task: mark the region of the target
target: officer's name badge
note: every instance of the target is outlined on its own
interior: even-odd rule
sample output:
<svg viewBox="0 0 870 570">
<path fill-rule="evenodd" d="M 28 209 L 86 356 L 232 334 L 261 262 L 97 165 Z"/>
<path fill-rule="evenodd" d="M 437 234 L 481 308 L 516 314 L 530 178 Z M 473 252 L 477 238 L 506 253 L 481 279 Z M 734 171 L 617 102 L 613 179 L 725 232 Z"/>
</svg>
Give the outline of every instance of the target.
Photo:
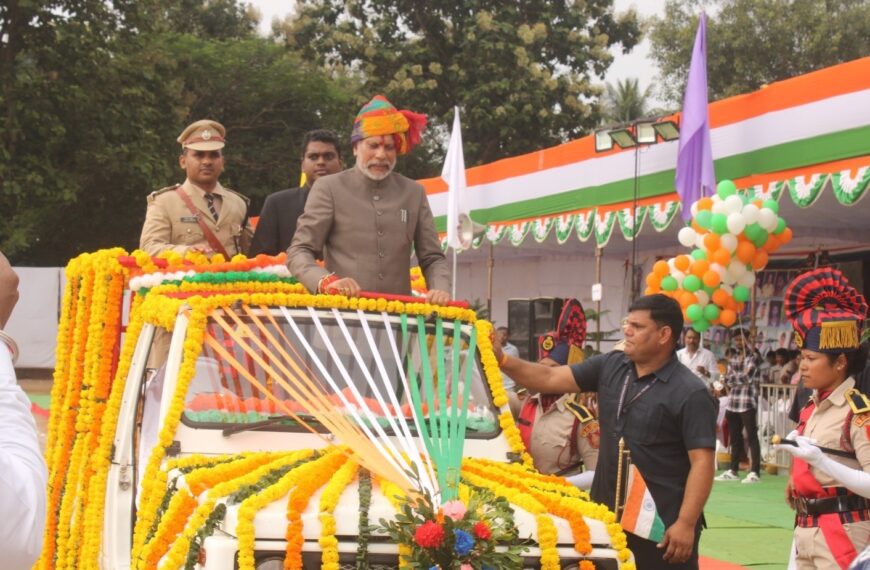
<svg viewBox="0 0 870 570">
<path fill-rule="evenodd" d="M 199 219 L 195 216 L 182 216 L 180 220 L 182 224 L 183 223 L 197 223 Z"/>
</svg>

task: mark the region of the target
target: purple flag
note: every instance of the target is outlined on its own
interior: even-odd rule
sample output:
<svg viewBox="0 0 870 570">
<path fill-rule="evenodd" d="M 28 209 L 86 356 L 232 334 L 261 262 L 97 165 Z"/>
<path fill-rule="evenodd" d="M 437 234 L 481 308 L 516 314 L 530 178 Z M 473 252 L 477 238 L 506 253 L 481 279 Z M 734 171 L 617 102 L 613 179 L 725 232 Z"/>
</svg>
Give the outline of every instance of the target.
<svg viewBox="0 0 870 570">
<path fill-rule="evenodd" d="M 691 205 L 703 196 L 712 195 L 716 189 L 716 184 L 711 144 L 708 111 L 706 57 L 706 15 L 701 12 L 684 97 L 681 119 L 679 145 L 676 170 L 675 186 L 682 202 L 682 217 L 685 222 L 691 219 Z"/>
</svg>

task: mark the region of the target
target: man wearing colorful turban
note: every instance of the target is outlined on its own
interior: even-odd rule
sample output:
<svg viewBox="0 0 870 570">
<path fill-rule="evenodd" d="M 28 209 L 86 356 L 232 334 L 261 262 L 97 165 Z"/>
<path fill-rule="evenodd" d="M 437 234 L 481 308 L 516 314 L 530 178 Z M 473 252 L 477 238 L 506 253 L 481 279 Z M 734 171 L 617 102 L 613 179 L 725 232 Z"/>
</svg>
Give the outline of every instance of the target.
<svg viewBox="0 0 870 570">
<path fill-rule="evenodd" d="M 351 136 L 356 165 L 339 173 L 320 178 L 313 186 L 288 254 L 288 268 L 310 291 L 353 296 L 365 291 L 411 295 L 409 274 L 413 249 L 428 285 L 427 302 L 441 304 L 449 302 L 450 271 L 441 247 L 425 192 L 421 185 L 393 171 L 399 154 L 405 154 L 420 142 L 426 123 L 425 115 L 397 109 L 379 94 L 362 108 L 356 118 Z M 322 254 L 326 267 L 319 267 L 315 261 Z"/>
</svg>

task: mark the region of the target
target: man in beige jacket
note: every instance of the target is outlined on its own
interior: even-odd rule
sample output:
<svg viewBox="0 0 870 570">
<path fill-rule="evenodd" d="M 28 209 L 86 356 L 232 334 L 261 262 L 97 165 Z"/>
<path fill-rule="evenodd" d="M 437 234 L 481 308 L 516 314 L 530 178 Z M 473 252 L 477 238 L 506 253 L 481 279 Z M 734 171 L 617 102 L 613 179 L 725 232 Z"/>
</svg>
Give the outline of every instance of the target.
<svg viewBox="0 0 870 570">
<path fill-rule="evenodd" d="M 200 120 L 188 126 L 177 139 L 183 148 L 178 162 L 187 175 L 184 183 L 161 189 L 149 195 L 146 216 L 140 239 L 140 248 L 153 256 L 170 249 L 182 255 L 191 249 L 209 255 L 221 253 L 229 257 L 246 251 L 251 237 L 251 232 L 247 224 L 248 198 L 222 186 L 218 180 L 224 168 L 223 148 L 225 144 L 225 127 L 216 121 Z"/>
<path fill-rule="evenodd" d="M 426 121 L 426 116 L 406 111 L 398 111 L 382 96 L 376 96 L 357 115 L 351 139 L 356 166 L 336 174 L 319 178 L 312 188 L 288 253 L 288 268 L 310 291 L 356 296 L 362 291 L 410 295 L 410 274 L 412 248 L 429 287 L 427 302 L 443 305 L 450 300 L 450 271 L 442 251 L 425 191 L 420 184 L 394 172 L 397 155 L 406 153 L 418 142 Z M 322 253 L 326 268 L 319 267 L 314 260 Z"/>
</svg>

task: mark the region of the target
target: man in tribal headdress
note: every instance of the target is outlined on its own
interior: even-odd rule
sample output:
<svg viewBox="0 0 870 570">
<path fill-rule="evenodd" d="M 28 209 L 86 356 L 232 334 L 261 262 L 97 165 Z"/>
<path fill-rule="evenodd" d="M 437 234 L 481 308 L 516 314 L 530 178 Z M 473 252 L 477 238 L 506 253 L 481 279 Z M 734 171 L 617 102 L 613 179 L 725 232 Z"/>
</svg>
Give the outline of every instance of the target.
<svg viewBox="0 0 870 570">
<path fill-rule="evenodd" d="M 288 268 L 310 291 L 356 296 L 362 291 L 410 295 L 410 272 L 412 248 L 428 285 L 427 302 L 444 305 L 449 299 L 450 273 L 435 227 L 425 191 L 421 185 L 393 171 L 398 155 L 407 153 L 419 142 L 426 123 L 425 115 L 397 109 L 379 94 L 362 108 L 356 118 L 351 137 L 356 165 L 337 174 L 321 177 L 313 186 L 288 254 Z M 315 261 L 322 252 L 326 268 L 317 265 Z"/>
<path fill-rule="evenodd" d="M 859 340 L 868 308 L 865 300 L 836 269 L 822 268 L 802 274 L 786 289 L 785 310 L 795 330 L 795 341 L 802 350 L 800 372 L 806 387 L 813 389 L 812 398 L 801 412 L 798 428 L 786 437 L 797 444 L 777 446 L 795 455 L 786 496 L 796 511 L 796 526 L 794 534 L 795 567 L 799 569 L 837 570 L 846 568 L 870 542 L 870 487 L 870 431 L 870 400 L 855 389 L 855 377 L 864 367 L 867 355 Z"/>
</svg>

